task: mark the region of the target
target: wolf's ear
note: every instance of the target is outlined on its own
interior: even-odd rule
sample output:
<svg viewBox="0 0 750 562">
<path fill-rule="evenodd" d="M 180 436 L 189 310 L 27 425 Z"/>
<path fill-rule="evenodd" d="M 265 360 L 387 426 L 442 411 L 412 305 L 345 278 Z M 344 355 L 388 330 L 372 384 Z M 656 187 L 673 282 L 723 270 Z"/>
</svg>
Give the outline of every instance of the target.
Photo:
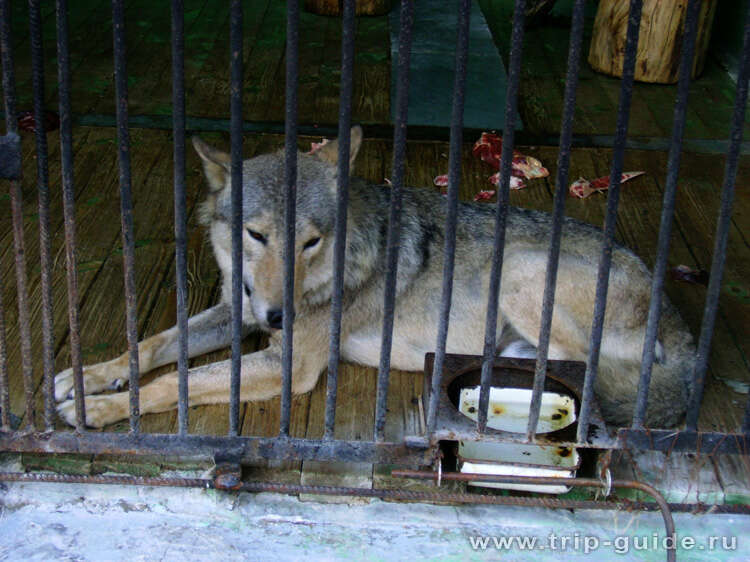
<svg viewBox="0 0 750 562">
<path fill-rule="evenodd" d="M 197 136 L 193 136 L 192 141 L 194 148 L 202 160 L 205 174 L 211 191 L 214 192 L 219 191 L 225 187 L 227 177 L 230 171 L 230 164 L 231 160 L 230 155 L 210 146 Z"/>
<path fill-rule="evenodd" d="M 314 153 L 320 159 L 333 165 L 337 165 L 338 161 L 338 150 L 339 146 L 338 139 L 327 143 Z M 360 148 L 363 136 L 362 128 L 358 125 L 353 127 L 350 132 L 350 156 L 349 160 L 350 170 L 350 174 L 353 167 L 354 163 Z"/>
</svg>

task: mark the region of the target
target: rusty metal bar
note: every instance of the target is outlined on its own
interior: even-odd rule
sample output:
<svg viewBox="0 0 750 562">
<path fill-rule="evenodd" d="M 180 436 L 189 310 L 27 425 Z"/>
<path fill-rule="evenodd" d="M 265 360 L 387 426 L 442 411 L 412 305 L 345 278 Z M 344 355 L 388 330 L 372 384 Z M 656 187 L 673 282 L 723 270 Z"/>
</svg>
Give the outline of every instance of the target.
<svg viewBox="0 0 750 562">
<path fill-rule="evenodd" d="M 737 80 L 737 89 L 730 136 L 730 148 L 727 154 L 719 215 L 715 235 L 712 262 L 701 329 L 697 347 L 695 366 L 692 375 L 692 393 L 689 400 L 686 421 L 686 426 L 689 431 L 696 431 L 708 366 L 709 356 L 715 321 L 718 310 L 730 226 L 740 148 L 743 135 L 748 95 L 748 81 L 750 77 L 750 6 L 748 6 L 745 20 L 742 57 Z"/>
<path fill-rule="evenodd" d="M 527 440 L 531 441 L 537 428 L 547 368 L 549 346 L 562 232 L 570 162 L 570 151 L 575 110 L 580 61 L 580 55 L 583 36 L 585 0 L 576 0 L 573 11 L 568 58 L 568 63 L 561 124 L 560 147 L 558 157 L 553 217 L 541 315 L 540 331 L 531 402 L 527 427 Z"/>
<path fill-rule="evenodd" d="M 34 127 L 36 146 L 39 221 L 41 282 L 42 310 L 42 352 L 43 374 L 44 416 L 45 427 L 50 430 L 54 427 L 55 406 L 53 392 L 54 360 L 54 343 L 51 274 L 52 269 L 49 226 L 49 179 L 47 138 L 44 121 L 44 68 L 40 5 L 38 0 L 29 0 L 29 20 L 32 60 L 32 74 L 34 105 Z"/>
<path fill-rule="evenodd" d="M 334 271 L 331 304 L 331 318 L 325 418 L 325 428 L 324 439 L 334 439 L 335 412 L 340 354 L 341 323 L 344 280 L 348 196 L 350 180 L 350 146 L 354 58 L 355 22 L 355 0 L 344 0 L 342 19 L 342 53 L 338 143 L 338 173 L 337 184 L 334 253 Z"/>
<path fill-rule="evenodd" d="M 172 88 L 174 184 L 175 236 L 175 259 L 178 342 L 178 431 L 182 434 L 188 433 L 188 356 L 187 265 L 187 209 L 185 179 L 185 98 L 184 63 L 184 0 L 172 0 L 171 12 L 172 22 Z"/>
<path fill-rule="evenodd" d="M 610 178 L 610 186 L 607 197 L 607 208 L 604 227 L 604 234 L 598 270 L 596 293 L 587 360 L 587 367 L 577 432 L 577 441 L 582 442 L 588 438 L 589 421 L 593 391 L 598 370 L 599 356 L 602 338 L 612 256 L 620 188 L 634 80 L 636 59 L 642 7 L 642 0 L 631 0 L 630 5 L 621 84 L 621 88 L 616 127 L 616 136 L 612 159 Z"/>
<path fill-rule="evenodd" d="M 289 436 L 292 395 L 293 345 L 294 299 L 295 239 L 297 176 L 298 75 L 299 53 L 299 0 L 287 0 L 286 55 L 285 155 L 284 192 L 285 216 L 285 239 L 283 255 L 284 265 L 282 328 L 283 333 L 282 346 L 282 382 L 280 432 L 280 436 Z"/>
<path fill-rule="evenodd" d="M 68 304 L 69 334 L 71 366 L 73 372 L 77 431 L 82 432 L 85 428 L 84 386 L 83 382 L 79 316 L 76 247 L 75 202 L 73 179 L 73 161 L 70 87 L 70 58 L 68 40 L 68 17 L 67 0 L 56 0 L 57 36 L 57 52 L 58 72 L 62 187 L 66 259 L 66 277 Z"/>
<path fill-rule="evenodd" d="M 727 454 L 750 455 L 750 433 L 740 433 L 702 432 L 667 430 L 620 428 L 617 435 L 616 448 L 625 449 L 654 450 L 666 452 L 691 452 L 697 454 Z"/>
<path fill-rule="evenodd" d="M 525 0 L 516 0 L 514 9 L 505 111 L 505 124 L 498 185 L 493 248 L 493 255 L 488 292 L 488 301 L 486 315 L 485 332 L 477 425 L 479 432 L 484 432 L 486 428 L 489 404 L 490 382 L 494 358 L 497 352 L 497 329 L 498 309 L 505 242 L 506 225 L 509 202 L 509 184 L 514 144 L 522 52 L 523 47 Z"/>
<path fill-rule="evenodd" d="M 460 184 L 463 132 L 463 124 L 469 40 L 469 32 L 471 0 L 460 0 L 457 22 L 457 38 L 456 45 L 449 157 L 449 176 L 447 198 L 447 209 L 445 223 L 444 261 L 441 296 L 440 316 L 432 378 L 432 386 L 426 423 L 426 434 L 431 434 L 435 428 L 449 326 L 449 319 L 452 300 L 458 208 L 458 195 Z"/>
<path fill-rule="evenodd" d="M 128 122 L 128 87 L 126 61 L 126 38 L 123 0 L 112 0 L 113 37 L 116 102 L 121 218 L 125 296 L 126 306 L 126 327 L 129 355 L 130 376 L 129 380 L 130 402 L 130 430 L 135 433 L 139 431 L 140 416 L 139 409 L 139 360 L 138 356 L 137 307 L 135 275 L 135 259 L 130 154 L 130 140 Z"/>
<path fill-rule="evenodd" d="M 231 149 L 231 201 L 232 277 L 231 281 L 232 305 L 231 373 L 230 382 L 229 435 L 239 435 L 239 413 L 242 352 L 241 348 L 242 332 L 243 274 L 243 203 L 242 180 L 242 127 L 243 63 L 243 12 L 241 0 L 233 0 L 231 4 L 230 31 L 230 70 L 231 74 L 230 97 L 231 120 L 230 125 Z"/>
<path fill-rule="evenodd" d="M 23 226 L 22 194 L 19 180 L 10 181 L 11 211 L 12 215 L 17 293 L 18 316 L 26 413 L 26 420 L 28 428 L 35 428 L 34 390 L 33 371 L 31 353 L 30 319 L 29 312 Z M 8 0 L 3 0 L 0 4 L 0 50 L 2 54 L 3 84 L 7 133 L 18 134 L 15 82 L 12 51 L 12 35 L 10 25 L 10 4 Z"/>
<path fill-rule="evenodd" d="M 29 432 L 0 432 L 0 450 L 11 452 L 101 454 L 120 454 L 132 456 L 155 455 L 188 459 L 205 459 L 212 460 L 219 454 L 232 457 L 236 462 L 245 464 L 265 459 L 362 462 L 416 466 L 431 464 L 434 457 L 434 450 L 427 446 L 409 446 L 400 442 L 379 442 L 355 440 L 328 440 L 318 439 L 239 436 L 223 436 L 134 433 L 66 432 L 59 431 L 45 434 Z"/>
<path fill-rule="evenodd" d="M 2 303 L 2 298 L 0 298 L 0 424 L 3 431 L 8 431 L 11 427 L 11 418 L 9 388 L 9 382 L 7 364 L 7 348 L 4 305 Z M 2 287 L 0 287 L 0 295 L 3 295 Z"/>
<path fill-rule="evenodd" d="M 663 290 L 671 236 L 682 147 L 682 142 L 685 125 L 689 90 L 698 25 L 698 18 L 702 3 L 698 0 L 690 0 L 685 20 L 681 55 L 678 93 L 674 111 L 674 123 L 668 159 L 666 182 L 662 206 L 659 236 L 657 244 L 657 257 L 654 267 L 646 332 L 642 355 L 639 383 L 635 410 L 632 423 L 633 428 L 642 428 L 645 421 L 649 388 L 655 354 L 655 349 L 662 306 Z"/>
<path fill-rule="evenodd" d="M 376 440 L 382 441 L 384 437 L 386 410 L 390 371 L 395 303 L 396 282 L 400 244 L 402 193 L 404 174 L 408 109 L 409 77 L 414 4 L 409 0 L 401 0 L 396 99 L 396 120 L 394 128 L 392 176 L 390 196 L 388 229 L 387 234 L 386 274 L 384 296 L 381 349 L 378 373 L 374 434 Z"/>
<path fill-rule="evenodd" d="M 628 511 L 655 511 L 661 509 L 657 503 L 625 500 L 613 501 L 581 500 L 567 500 L 543 497 L 524 497 L 485 495 L 470 493 L 413 492 L 406 490 L 383 489 L 369 490 L 360 488 L 280 484 L 271 482 L 244 482 L 221 478 L 221 474 L 215 475 L 214 479 L 175 477 L 150 477 L 107 475 L 69 475 L 46 473 L 22 473 L 0 472 L 0 481 L 13 482 L 29 482 L 99 484 L 177 487 L 193 487 L 209 489 L 239 490 L 249 492 L 274 492 L 290 494 L 320 494 L 362 496 L 430 502 L 481 503 L 562 509 L 606 509 Z M 694 514 L 750 514 L 750 507 L 743 505 L 723 505 L 667 503 L 670 512 L 684 512 Z"/>
<path fill-rule="evenodd" d="M 32 359 L 29 306 L 27 286 L 28 284 L 26 267 L 23 222 L 22 194 L 20 182 L 15 180 L 10 182 L 10 189 L 15 257 L 15 263 L 17 290 L 19 332 L 21 343 L 22 368 L 26 410 L 26 420 L 28 428 L 34 428 L 35 422 L 34 387 Z"/>
</svg>

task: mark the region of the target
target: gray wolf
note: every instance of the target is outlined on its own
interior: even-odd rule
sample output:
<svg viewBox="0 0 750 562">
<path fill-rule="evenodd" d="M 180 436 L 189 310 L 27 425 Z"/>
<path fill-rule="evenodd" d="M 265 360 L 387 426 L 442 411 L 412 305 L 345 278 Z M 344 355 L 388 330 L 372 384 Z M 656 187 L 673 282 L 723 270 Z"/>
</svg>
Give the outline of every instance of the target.
<svg viewBox="0 0 750 562">
<path fill-rule="evenodd" d="M 246 329 L 270 332 L 269 347 L 242 357 L 241 400 L 264 400 L 281 394 L 282 251 L 283 239 L 283 154 L 279 152 L 254 157 L 243 162 L 243 321 Z M 333 140 L 312 154 L 298 154 L 295 283 L 294 353 L 292 391 L 298 394 L 312 390 L 327 365 L 337 167 L 337 142 Z M 425 354 L 435 348 L 443 263 L 445 199 L 433 190 L 404 189 L 392 362 L 393 369 L 422 371 Z M 371 366 L 379 365 L 387 220 L 391 189 L 352 177 L 348 211 L 344 307 L 342 323 L 342 359 Z M 595 391 L 607 422 L 626 425 L 632 418 L 648 309 L 651 276 L 644 263 L 627 248 L 614 247 L 599 371 Z M 510 354 L 525 346 L 537 346 L 551 221 L 550 215 L 532 210 L 509 208 L 498 320 L 498 342 L 510 341 Z M 458 214 L 455 280 L 447 348 L 449 353 L 482 354 L 495 213 L 487 204 L 460 203 Z M 567 218 L 564 225 L 549 354 L 551 358 L 586 361 L 602 233 L 598 228 Z M 210 193 L 202 211 L 223 280 L 221 303 L 189 319 L 189 350 L 191 357 L 230 345 L 231 258 L 229 156 L 195 137 L 194 146 L 201 158 Z M 652 426 L 670 427 L 678 423 L 686 410 L 693 353 L 691 337 L 677 312 L 665 299 L 651 384 L 646 421 Z M 128 417 L 128 393 L 95 394 L 128 379 L 128 354 L 84 369 L 87 423 L 97 428 Z M 189 370 L 189 404 L 228 403 L 230 369 L 228 360 Z M 177 331 L 173 328 L 139 343 L 141 373 L 177 361 Z M 178 375 L 169 373 L 141 388 L 141 413 L 160 412 L 176 408 Z M 70 369 L 56 376 L 55 389 L 59 415 L 73 425 L 75 416 Z M 354 127 L 351 136 L 351 162 L 356 158 L 362 139 L 362 129 Z"/>
</svg>

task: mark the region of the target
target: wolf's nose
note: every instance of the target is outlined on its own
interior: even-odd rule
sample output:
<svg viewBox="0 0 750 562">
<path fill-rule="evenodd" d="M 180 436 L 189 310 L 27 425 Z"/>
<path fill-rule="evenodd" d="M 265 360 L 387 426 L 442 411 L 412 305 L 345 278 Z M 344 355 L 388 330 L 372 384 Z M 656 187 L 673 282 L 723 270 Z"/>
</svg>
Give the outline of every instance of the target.
<svg viewBox="0 0 750 562">
<path fill-rule="evenodd" d="M 281 309 L 270 309 L 267 313 L 267 321 L 270 327 L 277 329 L 282 329 L 282 323 L 283 313 Z"/>
</svg>

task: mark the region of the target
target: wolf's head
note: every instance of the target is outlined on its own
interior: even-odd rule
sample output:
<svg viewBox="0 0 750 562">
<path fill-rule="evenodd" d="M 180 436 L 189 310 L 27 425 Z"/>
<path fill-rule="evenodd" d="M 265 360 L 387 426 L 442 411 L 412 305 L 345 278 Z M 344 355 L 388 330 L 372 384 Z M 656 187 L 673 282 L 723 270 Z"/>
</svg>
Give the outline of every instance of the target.
<svg viewBox="0 0 750 562">
<path fill-rule="evenodd" d="M 285 237 L 284 218 L 284 152 L 280 151 L 244 160 L 242 173 L 243 267 L 243 320 L 248 324 L 256 322 L 266 328 L 281 329 L 282 323 L 283 250 Z M 307 296 L 325 298 L 329 297 L 333 258 L 333 227 L 335 219 L 338 152 L 338 141 L 331 141 L 311 153 L 298 153 L 297 176 L 295 258 L 295 303 Z M 202 220 L 209 228 L 214 252 L 223 277 L 222 300 L 231 301 L 231 189 L 230 156 L 194 137 L 193 144 L 202 161 L 210 192 L 202 211 Z M 351 132 L 350 170 L 363 139 L 361 127 L 354 127 Z"/>
</svg>

